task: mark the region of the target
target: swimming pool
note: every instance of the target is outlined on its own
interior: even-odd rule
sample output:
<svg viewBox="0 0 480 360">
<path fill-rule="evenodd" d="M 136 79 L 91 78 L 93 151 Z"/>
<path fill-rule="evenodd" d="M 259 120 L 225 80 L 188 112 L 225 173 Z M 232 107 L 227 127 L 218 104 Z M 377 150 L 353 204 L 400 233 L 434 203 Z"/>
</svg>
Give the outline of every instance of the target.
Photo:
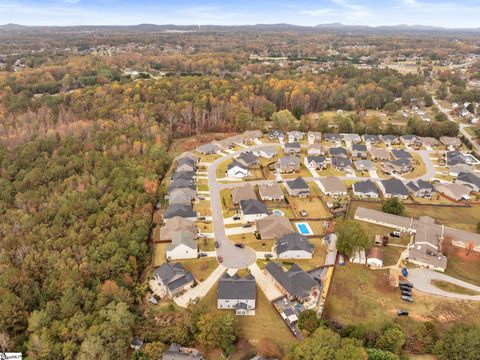
<svg viewBox="0 0 480 360">
<path fill-rule="evenodd" d="M 284 212 L 280 210 L 276 209 L 274 209 L 273 212 L 274 214 L 280 216 L 284 216 Z"/>
<path fill-rule="evenodd" d="M 305 222 L 294 223 L 299 233 L 303 235 L 312 235 L 314 234 L 309 224 Z"/>
</svg>

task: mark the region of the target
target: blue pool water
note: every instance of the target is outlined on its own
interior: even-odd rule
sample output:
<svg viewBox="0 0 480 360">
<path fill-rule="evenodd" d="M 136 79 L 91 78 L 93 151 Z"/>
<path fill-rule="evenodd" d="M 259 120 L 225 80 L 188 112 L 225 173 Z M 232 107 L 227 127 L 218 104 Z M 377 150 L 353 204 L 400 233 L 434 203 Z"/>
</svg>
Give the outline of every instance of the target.
<svg viewBox="0 0 480 360">
<path fill-rule="evenodd" d="M 299 230 L 302 235 L 309 235 L 310 233 L 310 232 L 307 226 L 305 225 L 307 224 L 297 224 L 297 226 Z"/>
</svg>

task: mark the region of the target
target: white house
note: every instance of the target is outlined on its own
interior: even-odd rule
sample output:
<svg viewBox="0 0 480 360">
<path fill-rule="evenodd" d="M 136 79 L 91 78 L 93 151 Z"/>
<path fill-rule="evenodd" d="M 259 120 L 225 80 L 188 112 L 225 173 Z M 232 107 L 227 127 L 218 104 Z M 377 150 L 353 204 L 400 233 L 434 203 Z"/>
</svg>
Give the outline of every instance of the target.
<svg viewBox="0 0 480 360">
<path fill-rule="evenodd" d="M 312 259 L 315 248 L 313 244 L 308 240 L 308 238 L 300 234 L 292 232 L 281 237 L 275 244 L 274 250 L 277 255 L 279 259 Z"/>
<path fill-rule="evenodd" d="M 224 273 L 218 281 L 217 296 L 217 309 L 234 309 L 237 316 L 238 315 L 254 315 L 253 311 L 256 307 L 256 284 L 255 279 L 250 273 L 244 277 L 242 277 L 237 274 L 231 276 L 227 273 Z"/>
<path fill-rule="evenodd" d="M 236 161 L 233 161 L 232 163 L 228 165 L 227 172 L 227 177 L 232 178 L 242 179 L 249 175 L 249 170 L 243 165 Z"/>
<path fill-rule="evenodd" d="M 246 200 L 240 200 L 240 214 L 244 223 L 252 223 L 259 219 L 263 218 L 268 216 L 268 209 L 266 205 L 260 201 L 252 199 Z"/>
<path fill-rule="evenodd" d="M 172 236 L 172 242 L 165 247 L 165 255 L 168 260 L 187 259 L 198 258 L 198 246 L 194 238 L 194 234 L 188 231 L 177 231 Z"/>
<path fill-rule="evenodd" d="M 374 247 L 369 250 L 369 251 L 367 255 L 367 265 L 371 267 L 375 267 L 380 268 L 378 267 L 383 267 L 383 259 L 384 257 L 382 248 Z"/>
</svg>

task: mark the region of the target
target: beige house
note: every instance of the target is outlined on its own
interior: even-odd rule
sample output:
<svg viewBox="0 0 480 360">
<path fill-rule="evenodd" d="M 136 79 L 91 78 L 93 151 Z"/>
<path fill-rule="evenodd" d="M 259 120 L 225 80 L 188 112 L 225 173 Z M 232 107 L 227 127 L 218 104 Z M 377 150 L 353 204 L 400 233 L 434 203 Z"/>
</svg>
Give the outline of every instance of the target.
<svg viewBox="0 0 480 360">
<path fill-rule="evenodd" d="M 263 184 L 259 185 L 259 193 L 262 201 L 282 201 L 284 198 L 284 193 L 280 185 L 276 183 L 274 183 L 267 185 Z"/>
<path fill-rule="evenodd" d="M 465 185 L 453 183 L 438 183 L 434 185 L 436 191 L 443 194 L 448 197 L 452 199 L 457 201 L 464 200 L 470 200 L 470 194 L 472 190 L 471 188 Z"/>
<path fill-rule="evenodd" d="M 390 159 L 390 153 L 385 149 L 372 147 L 370 150 L 370 154 L 371 154 L 373 160 L 377 161 L 388 160 Z"/>
<path fill-rule="evenodd" d="M 237 205 L 243 200 L 257 200 L 257 197 L 254 190 L 248 185 L 241 187 L 235 187 L 232 191 L 232 200 L 233 204 Z"/>
<path fill-rule="evenodd" d="M 325 195 L 335 197 L 347 195 L 347 189 L 344 183 L 337 177 L 330 176 L 330 177 L 323 178 L 318 181 L 318 184 L 320 188 Z"/>
<path fill-rule="evenodd" d="M 255 222 L 256 229 L 261 239 L 278 239 L 287 234 L 294 232 L 294 230 L 288 218 L 276 214 L 272 214 L 264 218 L 260 219 Z"/>
<path fill-rule="evenodd" d="M 164 225 L 160 230 L 159 239 L 154 239 L 155 242 L 164 242 L 171 241 L 173 234 L 179 231 L 188 231 L 196 235 L 198 231 L 193 221 L 177 216 L 167 220 Z"/>
<path fill-rule="evenodd" d="M 444 136 L 439 139 L 442 144 L 448 148 L 452 147 L 457 149 L 461 147 L 462 143 L 460 139 L 456 137 L 452 137 Z"/>
</svg>

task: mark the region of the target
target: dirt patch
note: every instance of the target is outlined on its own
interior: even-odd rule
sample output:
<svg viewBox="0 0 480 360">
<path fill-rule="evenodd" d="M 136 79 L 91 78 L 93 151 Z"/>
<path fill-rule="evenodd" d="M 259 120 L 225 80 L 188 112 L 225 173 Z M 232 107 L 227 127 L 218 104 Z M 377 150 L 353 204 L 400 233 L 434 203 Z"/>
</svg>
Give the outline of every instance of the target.
<svg viewBox="0 0 480 360">
<path fill-rule="evenodd" d="M 203 134 L 186 138 L 175 139 L 170 146 L 169 151 L 173 151 L 177 153 L 194 150 L 196 148 L 201 144 L 210 142 L 216 140 L 221 140 L 234 135 L 237 133 L 214 133 L 212 134 Z"/>
<path fill-rule="evenodd" d="M 463 262 L 476 263 L 480 262 L 480 254 L 476 253 L 477 252 L 472 251 L 467 255 L 468 251 L 467 249 L 451 248 L 448 255 L 449 256 L 455 255 L 456 256 Z"/>
</svg>

